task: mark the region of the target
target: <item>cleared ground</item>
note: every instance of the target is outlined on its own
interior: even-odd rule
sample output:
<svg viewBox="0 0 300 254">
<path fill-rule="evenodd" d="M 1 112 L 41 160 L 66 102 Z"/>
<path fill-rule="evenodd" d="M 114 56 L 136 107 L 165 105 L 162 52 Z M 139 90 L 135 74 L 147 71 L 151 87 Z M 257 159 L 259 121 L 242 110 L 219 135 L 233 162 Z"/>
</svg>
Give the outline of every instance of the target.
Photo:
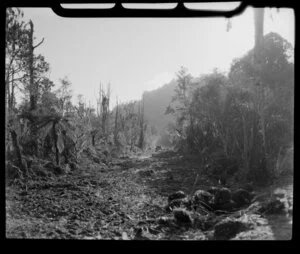
<svg viewBox="0 0 300 254">
<path fill-rule="evenodd" d="M 177 240 L 181 239 L 196 240 L 203 240 L 212 239 L 212 231 L 204 232 L 198 229 L 179 226 L 175 227 L 164 227 L 157 218 L 171 216 L 165 212 L 168 195 L 182 189 L 186 194 L 191 194 L 197 173 L 199 177 L 194 190 L 216 185 L 216 181 L 210 180 L 202 174 L 197 160 L 184 158 L 171 151 L 164 151 L 151 154 L 114 159 L 110 166 L 94 163 L 86 157 L 77 170 L 72 171 L 65 175 L 48 177 L 33 177 L 26 182 L 16 183 L 6 188 L 6 238 L 48 238 L 71 239 L 148 239 L 152 240 L 167 239 Z M 275 240 L 289 240 L 292 236 L 292 216 L 274 215 L 261 218 L 255 229 L 239 233 L 234 239 Z M 266 199 L 279 188 L 292 198 L 293 192 L 293 186 L 292 177 L 284 177 L 271 188 L 257 189 L 257 193 L 265 193 Z"/>
</svg>

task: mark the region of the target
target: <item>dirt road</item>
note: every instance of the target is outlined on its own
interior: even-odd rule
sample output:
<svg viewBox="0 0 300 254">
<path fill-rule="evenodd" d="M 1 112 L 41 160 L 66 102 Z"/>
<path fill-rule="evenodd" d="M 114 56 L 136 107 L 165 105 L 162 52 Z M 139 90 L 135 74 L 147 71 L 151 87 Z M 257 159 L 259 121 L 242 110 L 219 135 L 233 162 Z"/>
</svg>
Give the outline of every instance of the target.
<svg viewBox="0 0 300 254">
<path fill-rule="evenodd" d="M 189 229 L 180 227 L 170 230 L 160 226 L 157 219 L 166 215 L 165 207 L 168 195 L 175 191 L 182 190 L 189 194 L 192 190 L 196 175 L 201 175 L 201 168 L 196 160 L 190 161 L 170 151 L 158 153 L 114 159 L 110 165 L 97 164 L 85 158 L 78 169 L 65 175 L 46 177 L 33 177 L 25 183 L 15 184 L 6 188 L 6 238 L 47 238 L 70 239 L 119 239 L 123 240 L 136 239 L 139 232 L 143 231 L 143 237 L 150 240 L 169 239 L 178 240 L 182 239 L 197 240 L 206 240 L 211 238 L 210 234 L 196 229 Z M 261 233 L 253 232 L 245 232 L 238 239 L 291 239 L 291 217 L 278 216 L 266 218 L 267 224 L 258 229 Z M 216 185 L 214 181 L 201 176 L 197 182 L 195 189 Z M 292 195 L 292 182 L 278 183 L 278 187 L 282 188 Z"/>
</svg>

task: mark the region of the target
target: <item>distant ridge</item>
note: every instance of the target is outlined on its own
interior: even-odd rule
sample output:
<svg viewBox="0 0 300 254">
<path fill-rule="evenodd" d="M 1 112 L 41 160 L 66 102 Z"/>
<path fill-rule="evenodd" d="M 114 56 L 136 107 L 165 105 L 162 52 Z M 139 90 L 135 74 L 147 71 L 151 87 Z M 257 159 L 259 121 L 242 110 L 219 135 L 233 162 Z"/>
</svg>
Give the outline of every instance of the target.
<svg viewBox="0 0 300 254">
<path fill-rule="evenodd" d="M 174 94 L 174 90 L 176 86 L 176 80 L 173 80 L 168 83 L 154 90 L 150 91 L 145 91 L 143 95 L 144 97 L 144 112 L 145 118 L 148 122 L 149 125 L 153 126 L 160 132 L 166 127 L 169 122 L 172 122 L 173 118 L 171 115 L 165 115 L 164 113 L 167 107 L 171 101 L 172 97 Z"/>
<path fill-rule="evenodd" d="M 174 119 L 172 115 L 165 115 L 164 113 L 167 107 L 170 103 L 175 92 L 174 91 L 177 85 L 177 81 L 175 79 L 154 90 L 150 91 L 146 91 L 143 93 L 144 97 L 144 106 L 145 106 L 144 110 L 145 117 L 150 125 L 154 126 L 159 132 L 163 131 L 169 122 L 174 122 Z M 192 78 L 192 86 L 195 88 L 201 85 L 201 77 Z"/>
</svg>

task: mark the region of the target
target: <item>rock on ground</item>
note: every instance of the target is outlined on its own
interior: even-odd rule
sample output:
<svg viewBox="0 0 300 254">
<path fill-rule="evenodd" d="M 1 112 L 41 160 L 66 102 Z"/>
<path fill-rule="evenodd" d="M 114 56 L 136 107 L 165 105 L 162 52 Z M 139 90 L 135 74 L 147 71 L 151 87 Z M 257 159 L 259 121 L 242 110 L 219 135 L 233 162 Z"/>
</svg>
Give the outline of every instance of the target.
<svg viewBox="0 0 300 254">
<path fill-rule="evenodd" d="M 254 196 L 254 195 L 246 190 L 242 189 L 236 189 L 232 194 L 232 199 L 236 204 L 238 208 L 242 207 L 246 205 L 250 204 Z"/>
<path fill-rule="evenodd" d="M 212 194 L 214 195 L 221 189 L 219 188 L 214 186 L 210 188 L 207 190 L 207 191 Z"/>
<path fill-rule="evenodd" d="M 215 197 L 215 204 L 223 204 L 228 202 L 232 199 L 232 195 L 231 191 L 227 188 L 221 188 L 216 192 Z"/>
<path fill-rule="evenodd" d="M 181 207 L 189 209 L 191 208 L 191 202 L 187 199 L 189 198 L 178 198 L 180 199 L 175 199 L 170 202 L 167 206 L 166 209 L 167 211 L 171 211 L 175 208 L 177 207 L 177 208 Z"/>
<path fill-rule="evenodd" d="M 178 191 L 172 194 L 168 197 L 168 201 L 169 203 L 173 200 L 177 199 L 181 199 L 186 198 L 186 194 L 182 191 Z"/>
<path fill-rule="evenodd" d="M 190 212 L 185 209 L 179 208 L 177 208 L 173 210 L 174 217 L 175 219 L 178 223 L 182 223 L 190 225 L 193 223 L 193 220 Z"/>
<path fill-rule="evenodd" d="M 207 191 L 203 190 L 198 190 L 194 193 L 193 197 L 193 201 L 195 204 L 202 203 L 207 204 L 205 205 L 210 205 L 212 200 L 213 200 L 214 196 L 214 195 Z"/>
</svg>

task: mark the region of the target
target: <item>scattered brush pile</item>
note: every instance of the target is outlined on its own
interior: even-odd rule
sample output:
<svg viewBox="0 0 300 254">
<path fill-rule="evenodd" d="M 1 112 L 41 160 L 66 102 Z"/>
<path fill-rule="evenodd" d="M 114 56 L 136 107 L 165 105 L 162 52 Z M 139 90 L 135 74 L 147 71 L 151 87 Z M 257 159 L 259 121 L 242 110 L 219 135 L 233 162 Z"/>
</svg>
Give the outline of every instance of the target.
<svg viewBox="0 0 300 254">
<path fill-rule="evenodd" d="M 13 156 L 7 156 L 6 161 L 6 178 L 9 183 L 13 182 L 19 179 L 21 180 L 27 177 L 33 177 L 35 176 L 48 178 L 49 177 L 63 175 L 70 173 L 79 169 L 80 165 L 83 161 L 90 160 L 95 163 L 103 167 L 107 167 L 112 164 L 112 157 L 107 148 L 103 145 L 100 149 L 99 146 L 94 148 L 88 147 L 82 151 L 80 157 L 76 158 L 73 156 L 69 156 L 68 159 L 61 158 L 59 164 L 56 163 L 51 153 L 46 157 L 41 158 L 35 155 L 22 155 L 22 160 L 24 161 L 24 165 L 26 165 L 26 174 L 21 170 L 15 157 Z M 116 157 L 118 156 L 114 154 Z"/>
<path fill-rule="evenodd" d="M 256 201 L 260 198 L 252 191 L 241 188 L 235 190 L 231 190 L 227 188 L 212 187 L 207 190 L 198 190 L 191 196 L 187 195 L 182 191 L 178 191 L 172 194 L 168 198 L 168 203 L 165 208 L 168 215 L 158 219 L 158 223 L 165 227 L 174 228 L 182 227 L 188 229 L 200 230 L 208 235 L 203 239 L 226 240 L 232 239 L 241 232 L 251 230 L 258 226 L 266 224 L 266 220 L 263 215 L 286 213 L 291 212 L 291 203 L 281 195 L 276 195 L 272 198 L 264 201 Z"/>
</svg>

